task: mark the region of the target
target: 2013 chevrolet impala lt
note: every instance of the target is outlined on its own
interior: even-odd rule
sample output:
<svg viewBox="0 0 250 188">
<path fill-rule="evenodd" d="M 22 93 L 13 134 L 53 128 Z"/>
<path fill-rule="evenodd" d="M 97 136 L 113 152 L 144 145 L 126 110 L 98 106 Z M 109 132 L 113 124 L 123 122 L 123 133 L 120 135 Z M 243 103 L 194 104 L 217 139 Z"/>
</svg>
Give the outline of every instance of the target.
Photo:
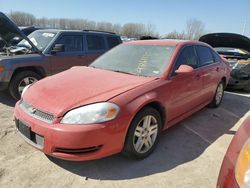
<svg viewBox="0 0 250 188">
<path fill-rule="evenodd" d="M 48 155 L 67 160 L 90 160 L 100 158 L 121 152 L 130 158 L 140 159 L 148 156 L 156 147 L 162 131 L 168 128 L 206 106 L 217 107 L 221 102 L 224 90 L 228 82 L 230 72 L 228 64 L 209 46 L 201 42 L 173 40 L 149 40 L 147 41 L 135 41 L 122 44 L 116 47 L 99 58 L 88 67 L 75 67 L 53 76 L 48 77 L 26 87 L 23 91 L 21 100 L 15 105 L 15 122 L 20 135 L 29 143 Z"/>
</svg>

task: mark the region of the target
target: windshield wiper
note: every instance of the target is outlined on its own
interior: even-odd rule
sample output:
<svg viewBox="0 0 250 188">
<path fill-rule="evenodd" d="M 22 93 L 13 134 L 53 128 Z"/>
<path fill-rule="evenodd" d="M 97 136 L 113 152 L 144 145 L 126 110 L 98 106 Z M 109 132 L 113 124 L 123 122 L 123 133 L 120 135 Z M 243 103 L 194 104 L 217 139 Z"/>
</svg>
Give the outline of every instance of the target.
<svg viewBox="0 0 250 188">
<path fill-rule="evenodd" d="M 136 75 L 135 74 L 128 72 L 120 70 L 109 70 L 111 71 L 121 73 L 132 75 Z"/>
</svg>

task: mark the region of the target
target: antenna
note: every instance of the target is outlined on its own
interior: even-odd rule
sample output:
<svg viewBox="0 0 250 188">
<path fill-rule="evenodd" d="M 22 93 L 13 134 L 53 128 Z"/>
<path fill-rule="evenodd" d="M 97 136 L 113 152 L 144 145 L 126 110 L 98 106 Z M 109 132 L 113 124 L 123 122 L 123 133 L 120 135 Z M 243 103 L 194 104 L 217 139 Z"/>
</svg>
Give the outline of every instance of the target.
<svg viewBox="0 0 250 188">
<path fill-rule="evenodd" d="M 243 26 L 242 35 L 244 35 L 245 34 L 246 26 L 247 19 L 246 18 Z"/>
</svg>

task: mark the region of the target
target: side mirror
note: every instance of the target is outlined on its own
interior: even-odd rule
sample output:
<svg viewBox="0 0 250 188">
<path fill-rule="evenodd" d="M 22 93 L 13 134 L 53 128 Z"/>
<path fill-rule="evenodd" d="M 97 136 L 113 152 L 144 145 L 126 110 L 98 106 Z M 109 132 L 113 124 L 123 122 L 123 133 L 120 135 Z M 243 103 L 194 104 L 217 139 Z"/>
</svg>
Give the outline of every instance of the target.
<svg viewBox="0 0 250 188">
<path fill-rule="evenodd" d="M 180 65 L 180 66 L 175 72 L 175 73 L 180 74 L 185 74 L 192 73 L 194 70 L 191 66 L 187 65 Z"/>
<path fill-rule="evenodd" d="M 55 54 L 60 52 L 64 52 L 65 50 L 64 44 L 55 44 L 55 45 L 51 51 L 52 54 Z"/>
</svg>

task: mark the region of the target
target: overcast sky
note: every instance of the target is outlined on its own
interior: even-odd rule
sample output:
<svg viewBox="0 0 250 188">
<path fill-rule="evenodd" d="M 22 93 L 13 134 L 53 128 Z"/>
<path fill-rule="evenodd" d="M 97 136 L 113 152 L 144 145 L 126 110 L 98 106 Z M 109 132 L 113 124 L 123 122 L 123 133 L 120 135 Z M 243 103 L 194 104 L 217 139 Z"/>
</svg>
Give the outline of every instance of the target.
<svg viewBox="0 0 250 188">
<path fill-rule="evenodd" d="M 207 32 L 232 32 L 242 34 L 244 33 L 246 36 L 250 37 L 250 0 L 209 0 L 205 1 L 199 0 L 132 0 L 121 1 L 109 0 L 53 0 L 41 0 L 37 1 L 33 0 L 0 0 L 0 11 L 7 13 L 11 11 L 22 11 L 30 13 L 39 18 L 41 17 L 56 18 L 82 18 L 97 21 L 105 21 L 122 24 L 130 22 L 142 23 L 146 24 L 150 23 L 154 25 L 157 32 L 163 35 L 172 31 L 176 30 L 180 32 L 184 30 L 186 25 L 186 20 L 194 18 L 200 20 L 205 24 L 205 28 Z"/>
</svg>

